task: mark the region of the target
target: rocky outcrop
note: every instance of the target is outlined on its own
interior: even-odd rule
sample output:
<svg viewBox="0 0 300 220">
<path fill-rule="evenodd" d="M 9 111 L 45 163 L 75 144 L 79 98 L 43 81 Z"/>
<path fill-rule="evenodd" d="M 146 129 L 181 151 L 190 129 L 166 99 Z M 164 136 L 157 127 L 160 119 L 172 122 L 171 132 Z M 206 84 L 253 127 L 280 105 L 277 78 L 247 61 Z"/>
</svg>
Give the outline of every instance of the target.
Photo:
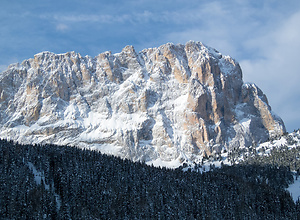
<svg viewBox="0 0 300 220">
<path fill-rule="evenodd" d="M 181 162 L 186 159 L 196 161 L 204 155 L 240 147 L 246 147 L 264 141 L 273 135 L 281 134 L 286 131 L 282 120 L 272 112 L 266 97 L 258 87 L 253 84 L 243 84 L 242 72 L 238 63 L 229 56 L 224 56 L 217 51 L 198 42 L 189 41 L 184 45 L 165 44 L 157 48 L 145 49 L 137 53 L 132 46 L 125 47 L 120 53 L 114 54 L 107 52 L 100 54 L 94 58 L 88 56 L 84 57 L 74 52 L 63 54 L 56 54 L 45 52 L 35 55 L 33 59 L 9 66 L 7 70 L 0 74 L 0 137 L 27 143 L 45 143 L 66 144 L 95 149 L 135 160 L 152 161 L 156 160 L 169 161 L 177 160 Z"/>
</svg>

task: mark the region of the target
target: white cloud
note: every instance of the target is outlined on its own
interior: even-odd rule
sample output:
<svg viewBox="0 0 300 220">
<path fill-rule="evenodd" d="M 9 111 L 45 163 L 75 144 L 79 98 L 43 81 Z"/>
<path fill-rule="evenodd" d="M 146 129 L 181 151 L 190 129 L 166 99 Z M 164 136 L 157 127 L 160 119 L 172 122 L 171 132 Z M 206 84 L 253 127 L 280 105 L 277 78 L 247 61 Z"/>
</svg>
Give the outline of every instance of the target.
<svg viewBox="0 0 300 220">
<path fill-rule="evenodd" d="M 130 22 L 130 23 L 134 22 L 143 23 L 151 21 L 157 18 L 156 17 L 153 13 L 152 13 L 148 11 L 143 11 L 145 12 L 138 12 L 130 14 L 120 14 L 116 15 L 108 14 L 78 14 L 60 15 L 58 14 L 45 16 L 49 19 L 52 19 L 56 21 L 61 22 L 78 23 L 84 22 L 87 23 L 97 23 L 106 24 L 121 23 Z"/>
<path fill-rule="evenodd" d="M 299 111 L 295 111 L 295 109 L 300 109 L 300 85 L 299 63 L 300 41 L 300 11 L 283 20 L 275 30 L 253 39 L 247 43 L 249 47 L 255 48 L 257 52 L 257 59 L 248 59 L 240 61 L 243 71 L 245 80 L 254 82 L 258 84 L 266 94 L 273 108 L 284 120 L 288 129 L 291 130 L 298 128 L 296 126 L 300 127 L 300 124 L 296 125 L 296 123 L 300 123 L 300 116 Z"/>
<path fill-rule="evenodd" d="M 178 31 L 178 29 L 172 32 L 167 34 L 166 38 L 171 40 L 171 41 L 184 43 L 189 40 L 194 40 L 201 41 L 209 46 L 213 47 L 225 54 L 229 54 L 236 58 L 241 50 L 241 43 L 248 38 L 250 38 L 253 33 L 253 29 L 257 29 L 258 24 L 256 19 L 253 19 L 253 14 L 258 13 L 252 9 L 254 8 L 248 7 L 246 3 L 236 6 L 235 2 L 230 2 L 226 4 L 217 1 L 213 1 L 199 6 L 200 7 L 189 9 L 188 11 L 180 12 L 183 16 L 178 15 L 174 16 L 176 19 L 181 20 L 185 23 L 185 29 Z"/>
<path fill-rule="evenodd" d="M 65 24 L 61 23 L 60 23 L 56 25 L 56 30 L 61 31 L 63 32 L 68 30 L 69 28 L 69 26 Z"/>
</svg>

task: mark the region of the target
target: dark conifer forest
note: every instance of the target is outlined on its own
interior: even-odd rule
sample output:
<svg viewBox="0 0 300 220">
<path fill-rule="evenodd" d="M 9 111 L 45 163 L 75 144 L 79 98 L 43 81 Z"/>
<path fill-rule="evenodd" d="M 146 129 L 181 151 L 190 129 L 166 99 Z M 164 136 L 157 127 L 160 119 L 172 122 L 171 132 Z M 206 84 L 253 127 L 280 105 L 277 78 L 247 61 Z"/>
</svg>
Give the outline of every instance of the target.
<svg viewBox="0 0 300 220">
<path fill-rule="evenodd" d="M 289 166 L 276 166 L 269 163 L 245 163 L 241 165 L 227 166 L 202 173 L 189 170 L 184 173 L 180 167 L 174 170 L 165 168 L 157 168 L 141 163 L 134 163 L 128 160 L 102 154 L 95 151 L 85 150 L 74 147 L 50 145 L 23 145 L 3 140 L 0 143 L 0 219 L 300 219 L 300 207 L 299 202 L 294 203 L 290 195 L 285 189 L 294 179 Z"/>
</svg>

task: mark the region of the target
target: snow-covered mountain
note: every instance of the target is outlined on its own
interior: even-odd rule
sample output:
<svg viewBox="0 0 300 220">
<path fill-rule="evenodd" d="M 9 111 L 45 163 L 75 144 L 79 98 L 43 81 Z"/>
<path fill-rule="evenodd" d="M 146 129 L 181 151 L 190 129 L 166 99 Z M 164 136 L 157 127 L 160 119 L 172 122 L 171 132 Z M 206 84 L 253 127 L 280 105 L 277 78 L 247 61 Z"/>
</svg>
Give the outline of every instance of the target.
<svg viewBox="0 0 300 220">
<path fill-rule="evenodd" d="M 157 48 L 145 49 L 137 53 L 132 46 L 127 46 L 119 53 L 104 52 L 94 58 L 87 56 L 83 57 L 77 53 L 56 54 L 49 52 L 40 53 L 20 64 L 10 65 L 7 70 L 0 74 L 0 137 L 24 143 L 48 143 L 73 145 L 88 148 L 134 160 L 140 160 L 148 162 L 181 163 L 186 160 L 200 161 L 202 156 L 235 148 L 246 147 L 265 141 L 270 137 L 283 134 L 285 130 L 283 121 L 272 112 L 265 95 L 255 84 L 243 84 L 242 72 L 238 63 L 229 56 L 224 56 L 216 50 L 198 42 L 189 41 L 184 45 L 165 44 Z"/>
</svg>

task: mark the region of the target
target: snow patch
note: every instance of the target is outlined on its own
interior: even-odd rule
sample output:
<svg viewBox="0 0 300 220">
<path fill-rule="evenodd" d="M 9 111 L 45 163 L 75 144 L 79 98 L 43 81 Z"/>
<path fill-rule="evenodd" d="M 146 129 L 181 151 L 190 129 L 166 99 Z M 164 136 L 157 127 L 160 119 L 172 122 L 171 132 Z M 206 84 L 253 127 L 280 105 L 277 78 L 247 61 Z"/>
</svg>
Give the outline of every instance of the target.
<svg viewBox="0 0 300 220">
<path fill-rule="evenodd" d="M 37 170 L 34 165 L 30 162 L 27 163 L 28 166 L 32 171 L 33 172 L 35 181 L 37 185 L 40 185 L 42 182 L 43 181 L 45 188 L 45 189 L 49 190 L 50 188 L 50 186 L 49 185 L 45 183 L 45 178 L 43 173 L 38 171 Z"/>
<path fill-rule="evenodd" d="M 147 165 L 152 165 L 156 167 L 162 167 L 173 168 L 173 169 L 178 167 L 182 165 L 182 162 L 180 162 L 179 158 L 178 158 L 174 160 L 169 161 L 165 161 L 160 158 L 158 158 L 158 159 L 146 162 Z"/>
<path fill-rule="evenodd" d="M 44 173 L 37 170 L 35 166 L 31 162 L 27 162 L 27 164 L 30 169 L 34 175 L 34 178 L 37 185 L 40 185 L 42 182 L 43 181 L 45 189 L 48 190 L 50 190 L 50 185 L 46 184 L 45 179 Z M 61 196 L 54 192 L 54 184 L 52 184 L 52 190 L 51 190 L 55 197 L 56 202 L 56 206 L 57 210 L 59 210 L 61 206 Z"/>
<path fill-rule="evenodd" d="M 294 176 L 294 183 L 290 185 L 287 189 L 290 193 L 294 201 L 295 202 L 300 199 L 300 180 L 299 176 L 297 179 L 296 176 Z"/>
</svg>

